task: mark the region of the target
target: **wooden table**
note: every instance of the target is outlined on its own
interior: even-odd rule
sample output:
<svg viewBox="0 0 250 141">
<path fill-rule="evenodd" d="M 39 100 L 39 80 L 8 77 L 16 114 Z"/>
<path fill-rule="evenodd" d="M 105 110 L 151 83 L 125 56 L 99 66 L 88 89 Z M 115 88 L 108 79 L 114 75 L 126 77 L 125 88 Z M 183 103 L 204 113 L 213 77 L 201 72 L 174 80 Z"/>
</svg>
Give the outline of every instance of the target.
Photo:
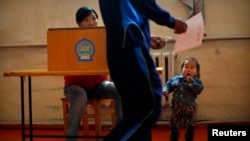
<svg viewBox="0 0 250 141">
<path fill-rule="evenodd" d="M 3 76 L 8 77 L 20 77 L 20 81 L 21 105 L 21 117 L 22 137 L 22 141 L 25 141 L 25 138 L 28 137 L 30 138 L 30 141 L 32 141 L 34 137 L 41 138 L 62 138 L 69 137 L 69 136 L 61 135 L 34 135 L 33 132 L 32 110 L 32 84 L 31 77 L 34 76 L 52 76 L 77 75 L 88 75 L 105 74 L 109 74 L 109 71 L 107 70 L 89 71 L 50 71 L 46 69 L 31 69 L 27 70 L 21 70 L 7 71 L 3 73 Z M 25 103 L 24 94 L 25 90 L 24 89 L 24 78 L 27 77 L 28 77 L 28 82 L 27 80 L 28 86 L 28 108 L 29 124 L 28 128 L 29 132 L 29 134 L 26 134 L 25 131 L 25 120 L 24 101 Z M 103 136 L 76 136 L 79 138 L 103 138 Z M 159 74 L 162 74 L 164 69 L 162 67 L 158 67 L 157 70 Z M 71 136 L 71 137 L 75 137 L 73 136 Z"/>
</svg>

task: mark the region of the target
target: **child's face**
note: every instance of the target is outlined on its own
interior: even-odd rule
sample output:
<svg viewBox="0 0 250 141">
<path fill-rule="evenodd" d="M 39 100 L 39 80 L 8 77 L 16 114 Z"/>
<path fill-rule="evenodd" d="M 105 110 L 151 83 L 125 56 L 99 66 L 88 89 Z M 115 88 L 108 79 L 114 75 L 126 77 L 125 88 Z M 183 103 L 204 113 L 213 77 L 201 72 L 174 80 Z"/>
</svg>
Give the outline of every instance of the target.
<svg viewBox="0 0 250 141">
<path fill-rule="evenodd" d="M 195 77 L 197 74 L 197 69 L 196 62 L 195 62 L 191 60 L 187 61 L 189 60 L 185 61 L 184 65 L 182 69 L 182 73 L 184 77 L 187 77 L 189 74 L 191 77 Z"/>
<path fill-rule="evenodd" d="M 78 24 L 80 28 L 91 27 L 97 27 L 97 22 L 98 20 L 95 14 L 96 13 L 91 12 L 87 17 L 82 20 L 82 22 Z"/>
</svg>

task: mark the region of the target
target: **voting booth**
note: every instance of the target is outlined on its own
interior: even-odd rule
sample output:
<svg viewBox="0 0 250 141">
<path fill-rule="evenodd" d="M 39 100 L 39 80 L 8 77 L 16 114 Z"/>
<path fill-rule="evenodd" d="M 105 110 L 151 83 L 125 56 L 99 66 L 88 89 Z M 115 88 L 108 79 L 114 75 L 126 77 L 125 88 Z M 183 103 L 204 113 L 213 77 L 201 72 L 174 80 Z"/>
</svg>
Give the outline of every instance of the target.
<svg viewBox="0 0 250 141">
<path fill-rule="evenodd" d="M 106 32 L 104 27 L 97 27 L 93 28 L 54 28 L 48 29 L 47 33 L 48 61 L 48 70 L 51 71 L 89 71 L 104 70 L 108 70 L 107 64 L 106 53 Z"/>
</svg>

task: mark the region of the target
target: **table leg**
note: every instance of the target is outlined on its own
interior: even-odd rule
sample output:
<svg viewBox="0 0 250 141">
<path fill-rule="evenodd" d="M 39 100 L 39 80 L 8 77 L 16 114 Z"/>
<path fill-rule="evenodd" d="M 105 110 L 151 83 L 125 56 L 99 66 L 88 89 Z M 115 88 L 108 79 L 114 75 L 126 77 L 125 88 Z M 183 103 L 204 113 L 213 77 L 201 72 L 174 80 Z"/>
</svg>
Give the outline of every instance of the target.
<svg viewBox="0 0 250 141">
<path fill-rule="evenodd" d="M 21 119 L 22 133 L 22 141 L 25 141 L 25 115 L 24 111 L 25 113 L 24 106 L 24 76 L 22 76 L 20 77 L 21 89 Z"/>
<path fill-rule="evenodd" d="M 28 90 L 29 104 L 29 125 L 30 137 L 30 141 L 34 140 L 33 139 L 33 129 L 32 114 L 32 92 L 31 87 L 32 89 L 31 80 L 31 76 L 28 76 Z"/>
</svg>

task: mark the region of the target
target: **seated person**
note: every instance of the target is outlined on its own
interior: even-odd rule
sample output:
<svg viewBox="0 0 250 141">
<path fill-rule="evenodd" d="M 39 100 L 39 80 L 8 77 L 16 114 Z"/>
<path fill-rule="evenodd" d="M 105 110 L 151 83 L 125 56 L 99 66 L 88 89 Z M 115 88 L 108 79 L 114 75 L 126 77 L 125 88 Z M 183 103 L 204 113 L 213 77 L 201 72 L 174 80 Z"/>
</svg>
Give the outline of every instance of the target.
<svg viewBox="0 0 250 141">
<path fill-rule="evenodd" d="M 64 92 L 65 97 L 71 101 L 69 112 L 68 120 L 68 124 L 67 135 L 70 136 L 77 136 L 78 134 L 79 128 L 83 114 L 87 104 L 88 99 L 99 99 L 110 98 L 114 99 L 116 120 L 118 122 L 121 120 L 122 116 L 122 106 L 121 99 L 113 83 L 107 80 L 107 75 L 103 74 L 104 75 L 92 75 L 70 76 L 64 76 L 65 83 Z M 96 12 L 93 8 L 89 7 L 80 7 L 76 13 L 76 21 L 78 25 L 80 28 L 89 27 L 97 27 L 98 17 L 97 13 Z M 75 141 L 78 139 L 74 138 L 69 138 L 66 140 L 71 141 Z"/>
</svg>

